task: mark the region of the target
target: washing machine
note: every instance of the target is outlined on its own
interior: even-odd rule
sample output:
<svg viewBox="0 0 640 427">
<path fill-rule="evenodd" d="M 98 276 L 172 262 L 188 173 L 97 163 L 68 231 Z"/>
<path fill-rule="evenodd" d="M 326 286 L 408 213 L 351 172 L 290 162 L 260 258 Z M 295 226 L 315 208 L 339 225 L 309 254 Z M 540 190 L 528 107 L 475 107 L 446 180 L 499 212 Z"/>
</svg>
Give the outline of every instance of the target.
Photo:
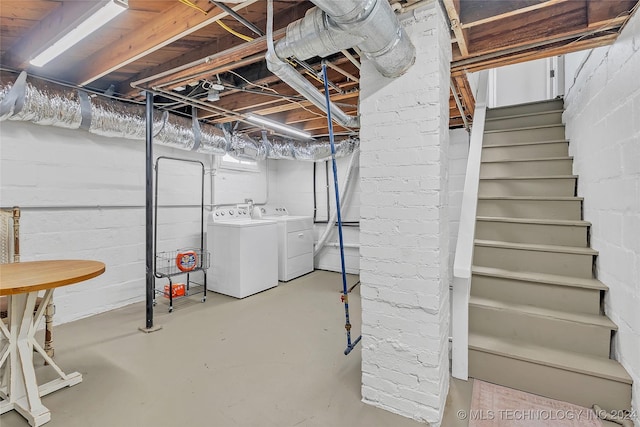
<svg viewBox="0 0 640 427">
<path fill-rule="evenodd" d="M 265 206 L 260 208 L 261 218 L 277 221 L 278 229 L 278 280 L 285 282 L 314 271 L 314 264 L 313 249 L 314 243 L 313 220 L 311 216 L 300 216 L 290 215 L 285 207 L 277 207 Z"/>
<path fill-rule="evenodd" d="M 207 226 L 207 249 L 210 253 L 211 259 L 211 265 L 208 280 L 208 290 L 238 298 L 243 298 L 274 287 L 278 285 L 278 226 L 275 220 L 257 220 L 251 218 L 248 210 L 243 208 L 218 208 L 211 213 Z"/>
</svg>

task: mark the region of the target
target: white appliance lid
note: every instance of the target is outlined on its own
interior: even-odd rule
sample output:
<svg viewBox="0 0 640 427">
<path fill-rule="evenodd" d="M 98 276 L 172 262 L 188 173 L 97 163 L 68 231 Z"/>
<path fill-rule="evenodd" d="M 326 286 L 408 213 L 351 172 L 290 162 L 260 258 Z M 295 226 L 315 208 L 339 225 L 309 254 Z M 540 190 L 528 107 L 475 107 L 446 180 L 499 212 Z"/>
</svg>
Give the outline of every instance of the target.
<svg viewBox="0 0 640 427">
<path fill-rule="evenodd" d="M 278 221 L 287 221 L 304 220 L 308 220 L 313 218 L 310 216 L 284 215 L 286 216 L 270 215 L 263 215 L 263 218 L 266 219 Z"/>
<path fill-rule="evenodd" d="M 276 221 L 263 220 L 241 219 L 233 219 L 229 220 L 215 220 L 212 224 L 216 226 L 239 227 L 248 227 L 263 226 L 271 224 L 276 224 Z"/>
</svg>

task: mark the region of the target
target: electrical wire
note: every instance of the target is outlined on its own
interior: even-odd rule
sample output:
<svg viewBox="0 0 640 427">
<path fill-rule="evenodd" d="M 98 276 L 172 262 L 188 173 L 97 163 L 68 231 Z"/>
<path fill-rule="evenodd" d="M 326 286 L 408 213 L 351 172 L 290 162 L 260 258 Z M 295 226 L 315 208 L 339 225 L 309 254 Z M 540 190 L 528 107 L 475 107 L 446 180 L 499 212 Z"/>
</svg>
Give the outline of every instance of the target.
<svg viewBox="0 0 640 427">
<path fill-rule="evenodd" d="M 270 91 L 276 94 L 281 95 L 280 93 L 275 90 L 264 85 L 260 85 L 252 82 L 247 79 L 241 75 L 231 70 L 230 69 L 229 73 L 234 75 L 246 82 L 247 84 L 266 90 Z M 297 105 L 304 110 L 319 117 L 325 117 L 324 115 L 316 112 L 306 107 L 299 102 L 294 100 L 288 99 L 288 101 Z"/>
<path fill-rule="evenodd" d="M 233 35 L 247 42 L 253 41 L 255 39 L 251 37 L 238 32 L 234 30 L 222 22 L 222 21 L 219 20 L 215 22 L 228 32 Z"/>
<path fill-rule="evenodd" d="M 277 91 L 265 85 L 262 85 L 254 83 L 250 81 L 238 73 L 231 70 L 227 71 L 229 73 L 236 76 L 246 82 L 248 85 L 260 88 L 261 89 L 267 90 L 272 92 L 276 94 L 280 94 Z"/>
<path fill-rule="evenodd" d="M 209 13 L 197 5 L 189 0 L 178 0 L 179 2 L 188 6 L 201 12 L 206 15 Z"/>
</svg>

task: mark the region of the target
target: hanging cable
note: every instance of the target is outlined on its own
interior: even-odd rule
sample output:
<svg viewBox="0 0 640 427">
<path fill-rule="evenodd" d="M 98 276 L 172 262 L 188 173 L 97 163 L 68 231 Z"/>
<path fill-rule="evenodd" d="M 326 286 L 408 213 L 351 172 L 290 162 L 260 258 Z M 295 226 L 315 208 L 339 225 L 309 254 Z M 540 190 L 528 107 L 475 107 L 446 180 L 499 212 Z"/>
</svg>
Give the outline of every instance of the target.
<svg viewBox="0 0 640 427">
<path fill-rule="evenodd" d="M 325 91 L 325 97 L 327 105 L 327 116 L 332 165 L 333 166 L 334 188 L 336 204 L 341 264 L 341 270 L 343 289 L 341 299 L 344 305 L 345 313 L 345 325 L 347 340 L 347 346 L 344 352 L 345 356 L 349 354 L 361 339 L 361 334 L 353 343 L 351 340 L 351 327 L 348 298 L 349 290 L 347 286 L 344 247 L 342 224 L 339 190 L 337 167 L 335 156 L 335 150 L 333 126 L 332 121 L 330 103 L 329 90 L 327 82 L 327 65 L 323 60 L 322 69 Z"/>
<path fill-rule="evenodd" d="M 178 0 L 179 2 L 184 4 L 192 8 L 197 10 L 206 15 L 209 13 L 194 3 L 189 0 Z"/>
<path fill-rule="evenodd" d="M 228 32 L 233 35 L 247 42 L 248 42 L 255 40 L 251 37 L 238 32 L 234 30 L 222 22 L 223 21 L 217 20 L 216 23 Z"/>
</svg>

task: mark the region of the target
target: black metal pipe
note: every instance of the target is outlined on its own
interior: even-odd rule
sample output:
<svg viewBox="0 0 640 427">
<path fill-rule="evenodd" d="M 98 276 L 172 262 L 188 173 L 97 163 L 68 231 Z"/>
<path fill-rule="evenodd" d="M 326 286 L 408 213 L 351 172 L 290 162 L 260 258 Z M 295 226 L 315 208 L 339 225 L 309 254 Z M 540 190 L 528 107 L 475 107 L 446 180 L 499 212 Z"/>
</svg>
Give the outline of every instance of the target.
<svg viewBox="0 0 640 427">
<path fill-rule="evenodd" d="M 146 191 L 146 204 L 145 202 L 146 214 L 146 328 L 149 329 L 153 327 L 153 303 L 155 288 L 155 281 L 153 265 L 154 260 L 153 233 L 153 94 L 147 91 L 146 94 Z"/>
<path fill-rule="evenodd" d="M 255 25 L 240 15 L 235 11 L 229 7 L 225 4 L 221 2 L 213 0 L 209 1 L 227 13 L 239 22 L 256 34 L 260 36 L 265 36 L 264 32 Z"/>
<path fill-rule="evenodd" d="M 316 162 L 313 162 L 313 222 L 316 223 L 317 213 L 317 205 L 316 184 Z"/>
<path fill-rule="evenodd" d="M 343 226 L 350 227 L 359 227 L 360 224 L 359 221 L 345 221 L 347 222 L 342 222 Z M 314 221 L 314 224 L 328 224 L 329 221 Z M 333 225 L 336 226 L 336 224 Z"/>
</svg>

